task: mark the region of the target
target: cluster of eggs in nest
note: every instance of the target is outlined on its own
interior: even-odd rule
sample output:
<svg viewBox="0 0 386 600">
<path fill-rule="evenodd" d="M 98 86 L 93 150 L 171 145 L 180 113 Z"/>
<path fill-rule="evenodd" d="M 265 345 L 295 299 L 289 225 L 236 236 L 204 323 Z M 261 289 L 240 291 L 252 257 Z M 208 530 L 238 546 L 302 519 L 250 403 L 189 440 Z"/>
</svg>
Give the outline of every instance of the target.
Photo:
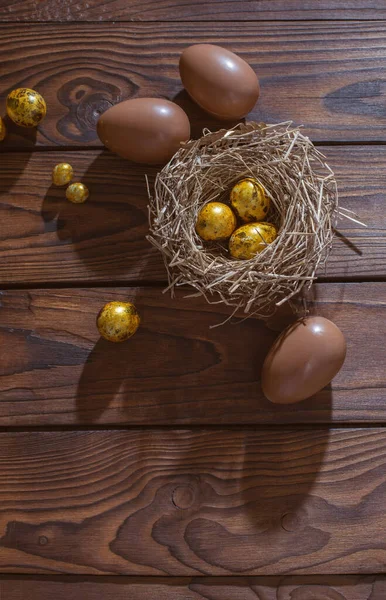
<svg viewBox="0 0 386 600">
<path fill-rule="evenodd" d="M 270 208 L 270 199 L 261 183 L 254 178 L 249 177 L 243 179 L 234 185 L 231 191 L 228 204 L 217 201 L 209 202 L 203 206 L 199 212 L 196 223 L 196 231 L 201 239 L 207 242 L 221 242 L 228 241 L 229 254 L 234 258 L 247 260 L 252 258 L 263 250 L 277 238 L 277 230 L 274 224 L 266 221 Z"/>
</svg>

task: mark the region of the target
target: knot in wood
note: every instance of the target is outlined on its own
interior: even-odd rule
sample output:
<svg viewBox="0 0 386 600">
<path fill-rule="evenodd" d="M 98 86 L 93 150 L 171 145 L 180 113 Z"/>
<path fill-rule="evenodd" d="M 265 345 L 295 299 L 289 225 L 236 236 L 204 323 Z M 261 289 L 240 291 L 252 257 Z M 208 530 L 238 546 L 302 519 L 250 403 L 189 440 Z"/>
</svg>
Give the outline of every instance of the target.
<svg viewBox="0 0 386 600">
<path fill-rule="evenodd" d="M 281 527 L 286 531 L 291 532 L 295 531 L 300 528 L 301 522 L 299 517 L 296 513 L 292 512 L 291 512 L 284 514 L 281 519 Z"/>
<path fill-rule="evenodd" d="M 182 485 L 175 488 L 172 494 L 172 501 L 174 505 L 178 508 L 183 510 L 189 508 L 194 504 L 195 498 L 195 492 L 193 488 L 189 486 L 185 485 L 186 486 Z"/>
<path fill-rule="evenodd" d="M 48 538 L 46 536 L 42 535 L 40 536 L 39 537 L 39 545 L 43 546 L 48 544 Z"/>
<path fill-rule="evenodd" d="M 121 86 L 112 84 L 89 77 L 79 77 L 65 83 L 58 92 L 58 98 L 61 103 L 68 108 L 68 114 L 57 122 L 57 127 L 60 133 L 68 139 L 83 142 L 91 141 L 97 138 L 96 129 L 96 125 L 100 115 L 112 106 L 121 100 L 123 95 L 126 99 L 136 94 L 137 86 L 131 82 L 126 80 Z"/>
</svg>

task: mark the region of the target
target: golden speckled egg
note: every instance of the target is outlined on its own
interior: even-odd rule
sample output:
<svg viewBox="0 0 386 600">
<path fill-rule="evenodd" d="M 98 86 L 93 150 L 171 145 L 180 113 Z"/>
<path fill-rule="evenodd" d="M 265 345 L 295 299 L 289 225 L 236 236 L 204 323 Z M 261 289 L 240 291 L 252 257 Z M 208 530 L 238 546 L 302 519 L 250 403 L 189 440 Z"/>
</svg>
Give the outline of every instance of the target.
<svg viewBox="0 0 386 600">
<path fill-rule="evenodd" d="M 89 190 L 83 183 L 77 182 L 69 185 L 66 191 L 66 197 L 70 202 L 75 203 L 82 203 L 86 201 L 89 196 Z"/>
<path fill-rule="evenodd" d="M 135 334 L 140 324 L 140 318 L 136 307 L 130 302 L 113 301 L 106 304 L 99 313 L 97 319 L 97 327 L 101 336 L 105 339 L 112 342 L 121 342 L 125 341 Z"/>
<path fill-rule="evenodd" d="M 237 225 L 236 217 L 230 207 L 223 203 L 219 202 L 209 202 L 200 210 L 196 224 L 196 232 L 204 241 L 215 241 L 228 239 L 231 236 Z"/>
<path fill-rule="evenodd" d="M 7 98 L 6 105 L 7 113 L 10 119 L 16 124 L 23 127 L 36 127 L 46 115 L 47 109 L 44 98 L 36 91 L 28 88 L 18 88 L 10 93 Z"/>
<path fill-rule="evenodd" d="M 71 165 L 67 163 L 60 163 L 55 166 L 53 170 L 52 177 L 53 184 L 57 186 L 62 186 L 66 185 L 70 183 L 73 177 L 73 169 Z"/>
<path fill-rule="evenodd" d="M 256 179 L 250 178 L 246 178 L 237 183 L 233 188 L 230 195 L 231 204 L 233 208 L 242 221 L 246 222 L 263 221 L 267 216 L 270 204 L 270 200 L 261 184 Z"/>
<path fill-rule="evenodd" d="M 5 124 L 3 119 L 0 116 L 0 141 L 2 141 L 5 139 L 7 132 Z"/>
<path fill-rule="evenodd" d="M 273 224 L 265 222 L 258 222 L 244 225 L 237 229 L 229 240 L 229 249 L 230 253 L 234 258 L 241 259 L 251 259 L 258 253 L 262 252 L 267 246 L 269 244 L 273 242 L 277 236 L 277 232 L 276 228 Z"/>
</svg>

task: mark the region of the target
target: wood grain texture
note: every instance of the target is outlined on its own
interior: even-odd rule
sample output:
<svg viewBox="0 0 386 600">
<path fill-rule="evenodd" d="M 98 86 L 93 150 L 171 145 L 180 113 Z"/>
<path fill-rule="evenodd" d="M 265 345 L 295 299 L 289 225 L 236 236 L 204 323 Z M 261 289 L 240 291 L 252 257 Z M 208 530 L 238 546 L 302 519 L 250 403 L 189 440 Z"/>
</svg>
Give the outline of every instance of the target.
<svg viewBox="0 0 386 600">
<path fill-rule="evenodd" d="M 165 281 L 166 273 L 161 257 L 146 239 L 148 228 L 147 196 L 145 174 L 149 174 L 151 181 L 157 170 L 150 167 L 133 166 L 108 151 L 64 152 L 9 153 L 1 155 L 0 161 L 0 280 L 2 284 L 34 282 L 66 282 L 156 280 Z M 85 183 L 90 191 L 90 198 L 84 205 L 72 204 L 66 200 L 65 189 L 51 185 L 52 168 L 63 161 L 71 163 L 75 172 L 74 179 Z"/>
<path fill-rule="evenodd" d="M 89 150 L 69 152 L 6 153 L 1 155 L 0 164 L 0 285 L 32 283 L 38 285 L 46 283 L 99 282 L 166 281 L 166 273 L 161 255 L 147 242 L 148 224 L 147 198 L 145 174 L 153 181 L 156 168 L 133 166 L 108 151 Z M 319 274 L 342 279 L 352 277 L 386 277 L 386 217 L 384 207 L 386 172 L 386 146 L 357 146 L 351 147 L 321 147 L 329 163 L 336 173 L 340 194 L 341 205 L 357 213 L 369 228 L 363 228 L 345 219 L 341 221 L 327 271 Z M 85 205 L 74 205 L 66 201 L 64 190 L 51 186 L 51 174 L 54 164 L 67 160 L 73 165 L 76 179 L 85 182 L 92 194 Z"/>
<path fill-rule="evenodd" d="M 181 51 L 191 43 L 210 42 L 226 46 L 245 58 L 256 71 L 261 81 L 261 97 L 249 118 L 273 123 L 288 120 L 305 125 L 305 130 L 314 140 L 385 141 L 385 81 L 386 58 L 383 50 L 386 44 L 386 29 L 382 23 L 372 22 L 310 22 L 255 23 L 246 21 L 239 28 L 227 22 L 201 23 L 159 23 L 156 28 L 153 23 L 119 24 L 4 24 L 0 26 L 0 50 L 2 77 L 0 100 L 3 104 L 9 91 L 20 86 L 36 88 L 47 99 L 48 115 L 35 132 L 10 127 L 10 134 L 1 147 L 72 146 L 100 144 L 96 134 L 96 123 L 100 114 L 113 104 L 130 97 L 151 96 L 174 98 L 187 110 L 193 124 L 193 136 L 197 136 L 204 126 L 216 129 L 225 124 L 209 117 L 190 100 L 182 89 L 178 71 L 178 61 Z"/>
<path fill-rule="evenodd" d="M 87 0 L 47 0 L 43 2 L 39 0 L 0 0 L 0 21 L 143 21 L 222 20 L 237 21 L 265 20 L 348 19 L 386 19 L 386 9 L 383 0 L 311 0 L 299 2 L 299 0 L 224 0 L 220 2 L 204 0 L 146 0 L 142 2 L 138 0 Z"/>
<path fill-rule="evenodd" d="M 345 364 L 333 384 L 311 399 L 295 405 L 273 405 L 263 397 L 259 383 L 261 367 L 266 354 L 277 334 L 255 319 L 209 329 L 224 320 L 228 310 L 219 305 L 207 305 L 203 300 L 181 298 L 174 301 L 155 288 L 9 291 L 1 294 L 0 321 L 0 426 L 21 426 L 80 424 L 111 424 L 138 425 L 286 423 L 384 421 L 386 390 L 386 350 L 384 342 L 386 331 L 386 284 L 318 284 L 315 289 L 317 299 L 312 311 L 333 320 L 347 337 L 348 352 Z M 105 302 L 118 299 L 133 300 L 142 316 L 142 324 L 136 335 L 125 344 L 112 344 L 99 339 L 95 324 L 96 315 Z"/>
<path fill-rule="evenodd" d="M 156 577 L 92 576 L 84 577 L 70 576 L 36 576 L 32 575 L 0 576 L 0 592 L 9 600 L 47 600 L 52 597 L 58 600 L 113 600 L 277 600 L 384 600 L 386 592 L 386 579 L 381 576 L 303 576 L 269 577 L 196 577 L 192 578 L 170 577 Z"/>
<path fill-rule="evenodd" d="M 183 575 L 368 574 L 386 572 L 385 512 L 386 492 L 386 433 L 384 429 L 368 429 L 224 431 L 84 431 L 72 432 L 4 433 L 0 435 L 0 571 L 86 574 Z"/>
</svg>

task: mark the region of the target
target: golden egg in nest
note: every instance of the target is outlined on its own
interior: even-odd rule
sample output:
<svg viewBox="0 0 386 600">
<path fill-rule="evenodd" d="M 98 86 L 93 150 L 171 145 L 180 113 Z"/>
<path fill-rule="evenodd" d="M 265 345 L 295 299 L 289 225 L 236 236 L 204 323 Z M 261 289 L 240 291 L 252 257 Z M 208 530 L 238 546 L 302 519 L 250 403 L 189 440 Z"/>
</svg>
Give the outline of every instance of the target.
<svg viewBox="0 0 386 600">
<path fill-rule="evenodd" d="M 18 88 L 10 93 L 7 98 L 6 105 L 7 113 L 9 117 L 16 125 L 29 128 L 30 127 L 36 127 L 42 120 L 45 116 L 47 111 L 46 103 L 44 99 L 37 91 L 27 88 Z"/>
<path fill-rule="evenodd" d="M 89 195 L 89 190 L 83 183 L 77 182 L 69 185 L 66 191 L 66 198 L 71 202 L 76 204 L 79 203 L 84 203 L 88 199 Z"/>
<path fill-rule="evenodd" d="M 108 341 L 115 342 L 121 342 L 125 341 L 134 335 L 138 328 L 140 323 L 140 318 L 136 307 L 131 302 L 113 301 L 106 304 L 99 313 L 97 319 L 97 327 L 101 336 Z"/>
<path fill-rule="evenodd" d="M 273 224 L 266 222 L 256 222 L 247 224 L 240 227 L 235 231 L 229 241 L 229 250 L 232 257 L 245 260 L 253 258 L 257 254 L 261 252 L 277 238 L 277 229 Z"/>
<path fill-rule="evenodd" d="M 7 132 L 5 124 L 3 119 L 0 116 L 0 141 L 2 141 L 5 139 Z"/>
<path fill-rule="evenodd" d="M 232 188 L 230 196 L 230 201 L 233 208 L 242 221 L 247 222 L 263 221 L 267 216 L 270 205 L 270 200 L 266 193 L 264 187 L 255 179 L 251 178 L 247 178 L 240 181 Z"/>
<path fill-rule="evenodd" d="M 52 180 L 54 185 L 58 186 L 62 186 L 66 185 L 70 183 L 73 177 L 73 169 L 71 165 L 67 163 L 59 163 L 54 167 L 52 175 Z"/>
<path fill-rule="evenodd" d="M 197 218 L 196 227 L 197 234 L 205 241 L 218 241 L 228 239 L 236 228 L 237 224 L 236 217 L 230 207 L 223 203 L 219 202 L 209 202 L 201 208 Z"/>
</svg>

